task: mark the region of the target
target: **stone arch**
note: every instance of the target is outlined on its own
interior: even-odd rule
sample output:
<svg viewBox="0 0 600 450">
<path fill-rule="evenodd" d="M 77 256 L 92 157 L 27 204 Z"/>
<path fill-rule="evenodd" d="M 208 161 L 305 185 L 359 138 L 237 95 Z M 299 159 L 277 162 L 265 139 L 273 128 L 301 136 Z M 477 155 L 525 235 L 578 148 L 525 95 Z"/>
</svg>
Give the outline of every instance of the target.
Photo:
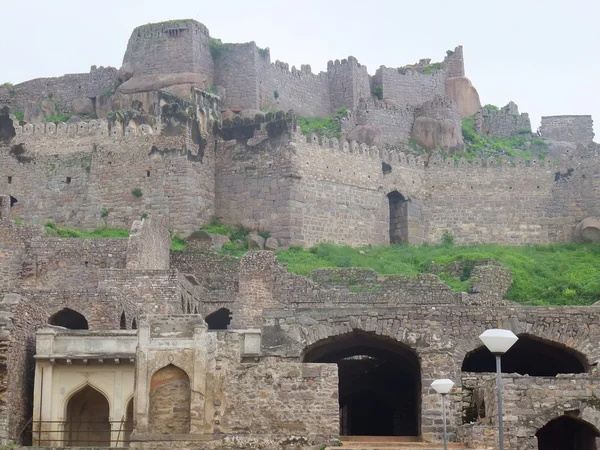
<svg viewBox="0 0 600 450">
<path fill-rule="evenodd" d="M 66 401 L 65 442 L 67 446 L 78 447 L 109 447 L 111 442 L 110 405 L 107 397 L 97 389 L 87 383 L 82 387 L 75 391 Z"/>
<path fill-rule="evenodd" d="M 391 338 L 359 330 L 354 331 L 321 340 L 306 348 L 301 357 L 302 362 L 325 363 L 337 363 L 339 373 L 340 435 L 405 436 L 420 436 L 421 400 L 421 372 L 419 359 L 415 351 L 408 346 Z"/>
<path fill-rule="evenodd" d="M 536 432 L 536 436 L 539 450 L 597 450 L 596 439 L 600 437 L 600 432 L 595 426 L 588 422 L 579 418 L 569 415 L 563 415 L 548 422 Z"/>
<path fill-rule="evenodd" d="M 519 339 L 514 345 L 502 358 L 502 373 L 518 373 L 522 375 L 539 376 L 555 376 L 560 373 L 584 373 L 589 371 L 589 366 L 584 355 L 560 343 L 544 339 L 528 334 L 523 333 L 518 335 Z M 484 345 L 466 354 L 461 367 L 462 372 L 495 372 L 495 358 Z"/>
<path fill-rule="evenodd" d="M 225 308 L 221 308 L 206 316 L 205 319 L 209 330 L 226 330 L 231 322 L 232 317 L 232 313 L 229 309 Z"/>
<path fill-rule="evenodd" d="M 132 330 L 136 330 L 137 328 L 137 322 L 135 318 L 134 317 L 132 321 L 131 328 Z"/>
<path fill-rule="evenodd" d="M 154 434 L 185 434 L 189 433 L 190 427 L 190 414 L 191 392 L 190 378 L 184 370 L 172 364 L 170 364 L 154 372 L 151 379 L 149 401 L 150 399 L 149 418 L 149 425 Z"/>
<path fill-rule="evenodd" d="M 119 326 L 121 330 L 126 330 L 127 328 L 127 322 L 125 314 L 125 312 L 123 311 L 120 317 L 120 326 Z"/>
<path fill-rule="evenodd" d="M 387 194 L 389 206 L 389 234 L 390 244 L 409 243 L 408 234 L 408 201 L 401 193 L 395 190 Z"/>
<path fill-rule="evenodd" d="M 63 308 L 63 309 L 54 314 L 47 320 L 50 325 L 60 326 L 68 329 L 75 330 L 85 330 L 89 329 L 88 322 L 84 315 L 80 313 L 69 308 Z"/>
</svg>

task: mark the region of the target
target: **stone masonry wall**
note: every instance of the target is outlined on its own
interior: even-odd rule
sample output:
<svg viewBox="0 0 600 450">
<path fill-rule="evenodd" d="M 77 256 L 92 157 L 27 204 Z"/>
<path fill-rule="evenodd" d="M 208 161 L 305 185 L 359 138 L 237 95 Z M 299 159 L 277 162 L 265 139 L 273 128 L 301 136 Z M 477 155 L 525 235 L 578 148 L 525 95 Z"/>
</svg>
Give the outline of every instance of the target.
<svg viewBox="0 0 600 450">
<path fill-rule="evenodd" d="M 299 116 L 314 117 L 329 115 L 332 111 L 329 99 L 330 93 L 328 77 L 326 73 L 313 74 L 309 65 L 302 65 L 300 71 L 293 66 L 290 71 L 288 64 L 278 61 L 270 63 L 269 54 L 258 57 L 258 71 L 260 102 L 260 109 L 271 109 L 287 111 L 292 110 Z"/>
<path fill-rule="evenodd" d="M 213 59 L 211 55 L 209 31 L 204 25 L 193 20 L 177 20 L 140 26 L 132 31 L 122 63 L 130 63 L 135 71 L 134 76 L 175 73 L 195 73 L 204 74 L 207 78 L 209 87 L 213 78 L 214 68 Z"/>
<path fill-rule="evenodd" d="M 529 115 L 526 113 L 519 114 L 518 108 L 515 103 L 511 102 L 500 109 L 495 109 L 488 107 L 483 107 L 481 111 L 476 114 L 476 122 L 478 125 L 478 131 L 483 134 L 493 137 L 503 138 L 512 136 L 516 134 L 523 133 L 527 135 L 531 133 L 531 125 Z"/>
<path fill-rule="evenodd" d="M 367 99 L 371 98 L 370 82 L 366 66 L 359 64 L 355 57 L 350 56 L 342 61 L 329 61 L 327 69 L 329 81 L 330 100 L 332 109 L 336 110 L 343 107 L 350 108 L 358 107 L 360 99 Z"/>
<path fill-rule="evenodd" d="M 117 70 L 111 67 L 100 67 L 92 66 L 89 73 L 71 74 L 53 78 L 40 78 L 9 86 L 0 86 L 0 105 L 8 105 L 15 111 L 24 112 L 29 102 L 38 102 L 49 97 L 62 110 L 67 112 L 72 111 L 71 104 L 74 100 L 85 97 L 92 98 L 99 96 L 116 82 Z"/>
<path fill-rule="evenodd" d="M 254 42 L 242 44 L 225 44 L 221 49 L 215 59 L 215 86 L 224 88 L 225 92 L 222 98 L 223 106 L 238 110 L 249 109 L 260 109 L 259 82 L 258 64 L 259 56 L 257 47 Z"/>
<path fill-rule="evenodd" d="M 392 100 L 396 105 L 401 107 L 412 106 L 418 106 L 433 99 L 437 95 L 445 95 L 445 82 L 447 75 L 443 69 L 436 70 L 429 74 L 426 74 L 419 70 L 407 68 L 388 68 L 383 66 L 378 69 L 376 74 L 377 78 L 381 80 L 381 86 L 383 90 L 383 99 L 388 100 Z"/>
<path fill-rule="evenodd" d="M 131 233 L 128 241 L 127 252 L 127 261 L 126 265 L 128 270 L 168 270 L 170 267 L 170 259 L 171 239 L 168 230 L 165 226 L 165 220 L 157 217 L 151 217 L 140 221 L 135 221 L 131 229 Z"/>
<path fill-rule="evenodd" d="M 12 217 L 21 217 L 26 223 L 44 223 L 49 219 L 61 224 L 90 228 L 100 225 L 116 226 L 129 228 L 133 220 L 139 219 L 144 212 L 166 218 L 169 227 L 177 231 L 192 231 L 212 216 L 214 209 L 214 153 L 208 150 L 199 152 L 190 135 L 184 132 L 176 136 L 155 135 L 146 127 L 147 134 L 134 135 L 142 131 L 133 129 L 132 134 L 122 135 L 124 131 L 113 128 L 110 135 L 105 121 L 92 121 L 88 123 L 71 124 L 61 131 L 53 124 L 36 124 L 35 133 L 32 125 L 28 124 L 22 127 L 23 131 L 8 145 L 0 148 L 0 191 L 11 195 L 18 200 L 11 210 Z M 131 193 L 140 188 L 142 195 L 138 198 Z M 103 210 L 109 213 L 103 216 Z"/>
<path fill-rule="evenodd" d="M 592 142 L 594 137 L 592 116 L 588 115 L 573 116 L 565 115 L 563 116 L 542 116 L 541 123 L 540 134 L 544 137 L 552 140 L 586 144 Z"/>
</svg>

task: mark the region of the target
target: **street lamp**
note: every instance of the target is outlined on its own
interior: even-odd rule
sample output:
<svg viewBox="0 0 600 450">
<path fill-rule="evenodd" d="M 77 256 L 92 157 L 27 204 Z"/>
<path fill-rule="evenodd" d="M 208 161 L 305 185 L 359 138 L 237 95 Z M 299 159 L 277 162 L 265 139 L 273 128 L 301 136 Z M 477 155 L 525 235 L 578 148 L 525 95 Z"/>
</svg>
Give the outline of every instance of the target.
<svg viewBox="0 0 600 450">
<path fill-rule="evenodd" d="M 445 398 L 446 396 L 452 388 L 454 384 L 453 380 L 447 379 L 437 379 L 432 382 L 431 387 L 437 391 L 442 397 L 443 428 L 443 432 L 444 450 L 447 450 L 447 442 L 446 419 L 446 413 Z"/>
<path fill-rule="evenodd" d="M 501 365 L 501 356 L 511 348 L 519 338 L 511 331 L 502 329 L 490 329 L 481 334 L 479 337 L 486 347 L 495 355 L 496 363 L 497 384 L 498 406 L 499 447 L 499 450 L 504 450 L 503 441 L 503 423 L 502 400 L 502 388 Z"/>
</svg>

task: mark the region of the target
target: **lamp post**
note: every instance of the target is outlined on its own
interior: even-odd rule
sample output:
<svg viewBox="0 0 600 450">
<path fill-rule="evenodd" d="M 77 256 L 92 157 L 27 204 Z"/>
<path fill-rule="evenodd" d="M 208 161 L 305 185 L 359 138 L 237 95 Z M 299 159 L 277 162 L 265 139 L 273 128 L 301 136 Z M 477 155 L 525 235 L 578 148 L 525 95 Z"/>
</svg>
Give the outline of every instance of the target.
<svg viewBox="0 0 600 450">
<path fill-rule="evenodd" d="M 505 353 L 515 344 L 518 338 L 512 331 L 501 329 L 490 329 L 481 334 L 479 337 L 485 346 L 495 355 L 496 363 L 497 390 L 498 400 L 498 417 L 499 439 L 499 450 L 504 450 L 503 439 L 503 422 L 502 399 L 501 356 Z"/>
<path fill-rule="evenodd" d="M 446 418 L 446 411 L 445 398 L 448 393 L 452 388 L 454 384 L 453 380 L 447 379 L 437 379 L 432 382 L 431 387 L 437 391 L 442 397 L 442 403 L 443 425 L 443 434 L 444 450 L 447 450 L 447 441 Z"/>
</svg>

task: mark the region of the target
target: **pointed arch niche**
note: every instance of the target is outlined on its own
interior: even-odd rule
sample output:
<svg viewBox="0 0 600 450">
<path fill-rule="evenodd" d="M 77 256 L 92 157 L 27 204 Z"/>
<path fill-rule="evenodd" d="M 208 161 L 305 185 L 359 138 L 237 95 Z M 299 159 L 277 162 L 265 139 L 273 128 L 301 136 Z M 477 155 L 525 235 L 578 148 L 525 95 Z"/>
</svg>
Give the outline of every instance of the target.
<svg viewBox="0 0 600 450">
<path fill-rule="evenodd" d="M 111 426 L 109 420 L 110 413 L 109 403 L 106 397 L 99 391 L 89 385 L 86 385 L 70 397 L 66 409 L 65 438 L 66 446 L 77 447 L 109 447 L 111 442 Z"/>
<path fill-rule="evenodd" d="M 539 450 L 597 450 L 596 439 L 600 437 L 598 429 L 586 421 L 566 415 L 564 415 L 550 421 L 544 426 L 538 430 L 536 434 Z"/>
<path fill-rule="evenodd" d="M 88 322 L 86 318 L 81 314 L 69 308 L 65 308 L 52 315 L 47 322 L 51 325 L 60 326 L 68 329 L 75 330 L 85 330 L 89 329 Z"/>
<path fill-rule="evenodd" d="M 185 371 L 174 365 L 170 364 L 155 372 L 151 379 L 150 391 L 149 426 L 153 434 L 185 434 L 189 433 L 190 427 L 190 413 L 191 391 L 190 379 Z"/>
</svg>

